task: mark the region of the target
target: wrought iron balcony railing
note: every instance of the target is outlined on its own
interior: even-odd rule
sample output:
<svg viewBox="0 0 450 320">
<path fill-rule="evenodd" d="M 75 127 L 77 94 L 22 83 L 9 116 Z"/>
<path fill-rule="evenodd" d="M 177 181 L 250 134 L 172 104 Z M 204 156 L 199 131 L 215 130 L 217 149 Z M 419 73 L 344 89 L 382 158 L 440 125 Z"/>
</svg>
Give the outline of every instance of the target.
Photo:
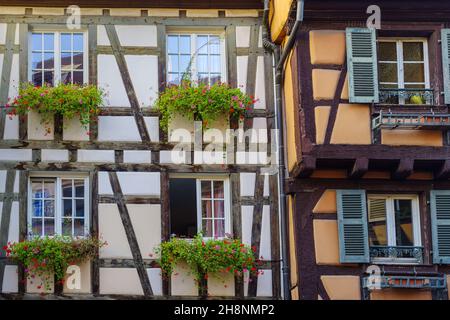
<svg viewBox="0 0 450 320">
<path fill-rule="evenodd" d="M 379 88 L 379 104 L 397 104 L 420 105 L 433 105 L 435 100 L 434 93 L 434 89 L 408 88 L 401 89 L 393 88 Z"/>
<path fill-rule="evenodd" d="M 421 129 L 444 130 L 450 130 L 450 114 L 422 113 L 398 113 L 386 112 L 380 111 L 379 115 L 372 119 L 372 129 L 375 130 L 386 128 L 387 129 L 393 129 L 397 128 L 404 129 Z"/>
<path fill-rule="evenodd" d="M 370 290 L 376 289 L 391 288 L 419 289 L 446 289 L 447 285 L 446 276 L 438 274 L 434 276 L 409 276 L 387 275 L 375 275 L 375 274 L 363 278 L 363 288 L 366 288 Z"/>
<path fill-rule="evenodd" d="M 407 262 L 419 263 L 420 265 L 423 261 L 423 247 L 415 246 L 370 246 L 369 252 L 371 260 L 396 260 L 400 259 L 407 260 Z"/>
</svg>

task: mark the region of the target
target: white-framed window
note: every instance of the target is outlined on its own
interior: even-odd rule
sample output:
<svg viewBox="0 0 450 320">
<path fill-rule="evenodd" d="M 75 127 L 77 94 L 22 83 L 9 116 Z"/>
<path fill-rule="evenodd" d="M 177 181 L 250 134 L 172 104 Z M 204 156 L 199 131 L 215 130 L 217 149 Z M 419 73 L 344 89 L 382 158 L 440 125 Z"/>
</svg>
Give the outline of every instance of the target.
<svg viewBox="0 0 450 320">
<path fill-rule="evenodd" d="M 211 84 L 218 82 L 226 82 L 225 40 L 223 32 L 188 33 L 184 32 L 174 32 L 167 35 L 167 84 L 179 84 L 181 80 L 185 76 L 189 76 L 191 80 L 204 83 Z"/>
<path fill-rule="evenodd" d="M 201 231 L 205 238 L 222 238 L 231 233 L 230 192 L 229 179 L 225 176 L 180 176 L 176 175 L 171 177 L 169 182 L 170 198 L 170 216 L 171 234 L 177 236 L 191 238 Z"/>
<path fill-rule="evenodd" d="M 74 175 L 70 174 L 52 175 L 44 174 L 30 174 L 28 192 L 28 234 L 31 236 L 49 236 L 60 235 L 76 237 L 83 237 L 89 235 L 89 179 L 87 175 Z"/>
<path fill-rule="evenodd" d="M 30 58 L 29 69 L 29 81 L 40 86 L 46 83 L 52 85 L 62 82 L 65 83 L 72 83 L 83 84 L 88 83 L 88 51 L 87 36 L 86 32 L 52 31 L 35 31 L 30 32 L 29 43 L 29 54 Z"/>
<path fill-rule="evenodd" d="M 413 247 L 421 247 L 421 237 L 419 201 L 417 195 L 388 195 L 368 194 L 368 224 L 369 246 L 375 248 L 392 247 L 396 247 L 397 253 L 404 249 L 406 251 Z M 379 260 L 399 260 L 393 259 L 392 255 L 387 254 L 386 258 L 381 256 Z M 408 254 L 405 253 L 404 257 L 408 258 Z"/>
<path fill-rule="evenodd" d="M 430 102 L 430 98 L 423 94 L 424 89 L 430 89 L 430 81 L 428 55 L 428 44 L 426 38 L 380 38 L 378 41 L 378 71 L 380 94 L 389 90 L 404 89 L 404 93 L 397 96 L 393 94 L 385 96 L 387 100 L 382 102 L 404 104 L 425 104 Z"/>
</svg>

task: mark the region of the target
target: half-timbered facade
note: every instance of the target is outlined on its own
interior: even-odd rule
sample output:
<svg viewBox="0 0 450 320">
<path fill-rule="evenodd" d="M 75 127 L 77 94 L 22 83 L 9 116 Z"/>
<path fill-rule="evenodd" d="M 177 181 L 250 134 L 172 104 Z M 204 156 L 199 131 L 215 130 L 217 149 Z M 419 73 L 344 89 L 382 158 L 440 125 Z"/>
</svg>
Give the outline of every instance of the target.
<svg viewBox="0 0 450 320">
<path fill-rule="evenodd" d="M 284 70 L 283 98 L 288 171 L 289 177 L 286 186 L 288 200 L 291 292 L 293 299 L 448 299 L 447 289 L 449 254 L 450 153 L 448 135 L 450 116 L 448 108 L 450 94 L 449 79 L 449 5 L 438 1 L 377 1 L 292 1 L 272 0 L 271 5 L 271 37 L 276 43 L 284 45 L 290 36 L 295 37 L 295 44 Z M 297 4 L 304 6 L 303 17 L 295 35 L 290 32 L 295 20 Z"/>
<path fill-rule="evenodd" d="M 186 1 L 185 7 L 177 7 L 180 1 L 163 1 L 20 1 L 0 1 L 0 104 L 3 108 L 0 118 L 0 248 L 10 241 L 19 241 L 31 234 L 44 236 L 58 234 L 77 236 L 98 235 L 109 244 L 99 250 L 98 258 L 81 266 L 81 290 L 72 290 L 55 283 L 49 294 L 62 295 L 159 297 L 166 296 L 198 297 L 200 293 L 192 273 L 183 265 L 178 266 L 170 279 L 163 278 L 153 249 L 173 234 L 190 237 L 202 230 L 208 237 L 223 237 L 226 232 L 255 247 L 263 262 L 260 267 L 263 272 L 257 276 L 229 276 L 225 281 L 209 277 L 202 295 L 243 298 L 280 298 L 280 270 L 277 175 L 262 175 L 265 165 L 257 160 L 258 153 L 239 150 L 233 164 L 209 164 L 201 146 L 207 142 L 200 137 L 200 148 L 185 154 L 182 164 L 175 161 L 172 152 L 175 142 L 171 138 L 171 131 L 182 128 L 193 134 L 194 124 L 182 118 L 174 120 L 167 133 L 159 127 L 159 112 L 152 107 L 166 83 L 178 82 L 188 64 L 192 66 L 196 80 L 221 81 L 240 88 L 257 99 L 254 109 L 239 123 L 223 123 L 221 128 L 263 129 L 270 143 L 270 129 L 274 128 L 274 108 L 272 56 L 264 51 L 262 44 L 262 3 L 258 1 Z M 23 119 L 5 114 L 5 106 L 18 92 L 19 84 L 28 80 L 35 84 L 67 82 L 95 84 L 107 93 L 98 121 L 91 122 L 88 131 L 58 116 L 48 128 L 42 125 L 38 115 L 31 112 Z M 5 297 L 43 292 L 38 280 L 26 280 L 23 269 L 0 255 L 0 293 Z M 72 28 L 75 20 L 66 6 L 80 5 L 80 27 Z M 204 206 L 212 210 L 212 218 L 205 218 Z"/>
</svg>

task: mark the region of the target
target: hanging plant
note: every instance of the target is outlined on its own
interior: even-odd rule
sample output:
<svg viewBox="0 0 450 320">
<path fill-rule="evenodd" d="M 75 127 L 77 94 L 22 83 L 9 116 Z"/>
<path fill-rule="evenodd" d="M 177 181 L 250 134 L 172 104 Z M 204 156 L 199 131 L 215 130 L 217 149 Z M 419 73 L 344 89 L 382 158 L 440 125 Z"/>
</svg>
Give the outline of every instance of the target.
<svg viewBox="0 0 450 320">
<path fill-rule="evenodd" d="M 223 115 L 230 119 L 243 119 L 246 112 L 252 109 L 256 101 L 250 96 L 244 93 L 238 88 L 234 88 L 225 83 L 216 83 L 212 85 L 201 83 L 195 84 L 190 80 L 185 79 L 178 85 L 170 85 L 166 87 L 157 100 L 155 106 L 161 112 L 161 117 L 160 126 L 167 131 L 169 123 L 175 114 L 180 114 L 186 117 L 190 120 L 202 121 L 203 127 L 207 128 L 216 120 Z"/>
<path fill-rule="evenodd" d="M 19 90 L 19 95 L 13 99 L 7 107 L 9 110 L 9 116 L 16 115 L 22 116 L 33 110 L 41 115 L 41 123 L 45 125 L 52 123 L 55 115 L 60 115 L 67 120 L 78 118 L 83 128 L 87 129 L 91 118 L 96 118 L 100 112 L 100 106 L 103 101 L 103 91 L 95 86 L 89 85 L 65 84 L 61 83 L 53 87 L 44 84 L 43 86 L 35 86 L 31 83 L 21 83 Z"/>
<path fill-rule="evenodd" d="M 246 271 L 252 274 L 258 274 L 257 267 L 261 262 L 255 256 L 256 248 L 244 244 L 238 239 L 224 238 L 226 239 L 212 239 L 204 240 L 200 233 L 191 241 L 178 238 L 174 238 L 161 244 L 155 251 L 160 257 L 158 261 L 165 276 L 170 276 L 178 262 L 186 262 L 190 267 L 192 272 L 195 276 L 199 287 L 202 279 L 207 279 L 208 274 L 215 274 L 219 276 L 222 274 L 241 274 Z"/>
<path fill-rule="evenodd" d="M 6 257 L 24 267 L 27 278 L 31 281 L 37 281 L 38 276 L 42 281 L 38 288 L 43 287 L 46 291 L 50 290 L 53 277 L 61 283 L 64 283 L 64 279 L 66 275 L 66 271 L 69 265 L 80 264 L 96 256 L 98 249 L 107 243 L 93 237 L 76 239 L 65 236 L 55 236 L 53 237 L 35 237 L 21 242 L 9 243 L 3 248 L 6 254 Z"/>
</svg>

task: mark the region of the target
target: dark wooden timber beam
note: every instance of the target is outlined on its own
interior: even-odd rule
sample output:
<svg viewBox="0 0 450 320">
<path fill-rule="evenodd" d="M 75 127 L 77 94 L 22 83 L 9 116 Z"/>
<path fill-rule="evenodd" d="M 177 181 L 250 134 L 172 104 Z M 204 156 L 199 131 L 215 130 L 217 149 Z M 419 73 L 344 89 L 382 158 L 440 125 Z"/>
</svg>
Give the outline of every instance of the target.
<svg viewBox="0 0 450 320">
<path fill-rule="evenodd" d="M 314 157 L 305 156 L 304 158 L 303 156 L 301 163 L 296 166 L 291 174 L 295 177 L 302 178 L 306 178 L 310 176 L 314 171 L 316 168 L 316 158 Z"/>
<path fill-rule="evenodd" d="M 394 172 L 392 172 L 392 179 L 401 180 L 405 179 L 412 174 L 414 167 L 414 159 L 406 158 L 402 158 Z"/>
<path fill-rule="evenodd" d="M 447 159 L 438 170 L 434 175 L 435 179 L 442 180 L 446 180 L 450 178 L 450 160 L 448 159 Z"/>
<path fill-rule="evenodd" d="M 355 161 L 353 166 L 348 175 L 350 179 L 358 179 L 362 177 L 368 170 L 369 162 L 368 158 L 357 158 Z"/>
</svg>

